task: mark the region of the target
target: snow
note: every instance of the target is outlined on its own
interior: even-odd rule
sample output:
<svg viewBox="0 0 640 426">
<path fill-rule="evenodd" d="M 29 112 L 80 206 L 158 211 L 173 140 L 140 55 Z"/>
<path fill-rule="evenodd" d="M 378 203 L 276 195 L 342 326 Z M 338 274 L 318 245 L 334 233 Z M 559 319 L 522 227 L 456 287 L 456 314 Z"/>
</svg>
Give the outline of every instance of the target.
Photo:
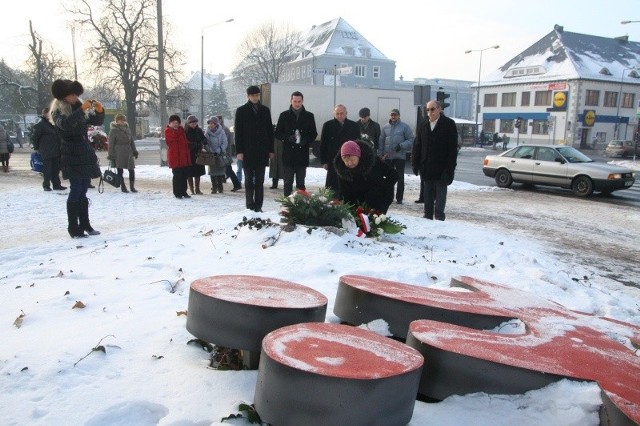
<svg viewBox="0 0 640 426">
<path fill-rule="evenodd" d="M 251 230 L 238 224 L 247 216 L 279 221 L 279 205 L 272 200 L 282 193 L 265 189 L 264 214 L 244 210 L 244 192 L 197 196 L 184 201 L 173 198 L 170 188 L 171 172 L 167 167 L 137 166 L 139 194 L 125 194 L 108 186 L 102 194 L 90 189 L 92 225 L 103 234 L 80 240 L 70 239 L 66 232 L 65 202 L 67 192 L 43 192 L 37 175 L 0 176 L 3 217 L 0 282 L 1 343 L 0 348 L 1 399 L 0 424 L 189 425 L 248 424 L 242 420 L 221 423 L 222 418 L 237 412 L 240 402 L 252 403 L 258 371 L 219 371 L 209 368 L 209 353 L 189 341 L 195 338 L 185 328 L 190 282 L 213 275 L 246 274 L 270 277 L 305 285 L 328 297 L 327 322 L 340 322 L 332 312 L 340 275 L 364 275 L 445 290 L 452 276 L 467 275 L 544 296 L 569 308 L 640 325 L 639 288 L 620 284 L 594 264 L 580 262 L 576 254 L 561 255 L 551 244 L 507 226 L 501 230 L 465 219 L 464 215 L 450 215 L 446 222 L 426 221 L 414 213 L 392 207 L 388 214 L 408 226 L 403 234 L 386 236 L 379 241 L 300 227 L 279 235 L 277 226 Z M 482 393 L 452 396 L 439 403 L 416 403 L 411 425 L 437 424 L 512 425 L 596 425 L 601 398 L 597 384 L 565 380 L 522 395 L 489 395 Z M 454 182 L 449 193 L 476 193 L 486 197 L 506 191 Z M 308 169 L 307 185 L 312 192 L 324 182 L 323 170 Z M 388 335 L 384 322 L 378 320 L 362 327 Z M 574 202 L 557 202 L 554 213 L 575 208 Z M 419 183 L 415 176 L 406 176 L 407 191 L 415 191 Z M 525 206 L 531 200 L 514 193 L 513 200 Z M 637 225 L 640 214 L 630 212 L 626 219 Z M 448 211 L 455 212 L 455 203 L 451 202 Z M 574 276 L 588 276 L 588 283 Z"/>
</svg>

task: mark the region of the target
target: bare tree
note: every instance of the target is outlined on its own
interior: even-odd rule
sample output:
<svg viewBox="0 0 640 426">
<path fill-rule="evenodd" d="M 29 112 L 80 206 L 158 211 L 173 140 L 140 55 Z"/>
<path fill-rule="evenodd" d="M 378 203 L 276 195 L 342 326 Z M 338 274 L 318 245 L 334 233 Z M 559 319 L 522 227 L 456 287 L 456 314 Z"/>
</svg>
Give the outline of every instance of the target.
<svg viewBox="0 0 640 426">
<path fill-rule="evenodd" d="M 0 114 L 6 114 L 14 116 L 26 114 L 30 112 L 35 112 L 36 94 L 32 79 L 26 72 L 11 68 L 2 60 L 0 63 Z"/>
<path fill-rule="evenodd" d="M 29 20 L 29 27 L 31 39 L 31 43 L 28 47 L 31 53 L 31 58 L 29 62 L 29 67 L 33 77 L 36 94 L 36 105 L 32 107 L 39 112 L 44 107 L 48 105 L 51 99 L 49 88 L 52 82 L 69 68 L 69 62 L 63 59 L 49 46 L 43 47 L 43 41 L 33 28 L 32 22 Z"/>
<path fill-rule="evenodd" d="M 273 21 L 269 21 L 247 35 L 240 44 L 236 53 L 240 60 L 239 64 L 233 72 L 233 76 L 237 78 L 245 85 L 278 82 L 285 64 L 291 61 L 299 52 L 299 47 L 301 40 L 301 33 L 293 30 L 289 24 L 276 25 Z"/>
<path fill-rule="evenodd" d="M 97 85 L 109 87 L 123 92 L 126 105 L 126 114 L 130 124 L 135 127 L 137 109 L 146 109 L 149 103 L 154 103 L 158 95 L 158 80 L 157 57 L 158 53 L 156 19 L 156 0 L 107 0 L 99 3 L 87 0 L 79 0 L 70 12 L 76 16 L 80 24 L 89 27 L 96 36 L 88 51 Z M 164 45 L 165 72 L 168 80 L 178 81 L 179 76 L 178 68 L 182 61 L 182 54 Z M 97 17 L 94 8 L 101 10 L 101 15 Z M 165 36 L 165 41 L 171 37 Z"/>
</svg>

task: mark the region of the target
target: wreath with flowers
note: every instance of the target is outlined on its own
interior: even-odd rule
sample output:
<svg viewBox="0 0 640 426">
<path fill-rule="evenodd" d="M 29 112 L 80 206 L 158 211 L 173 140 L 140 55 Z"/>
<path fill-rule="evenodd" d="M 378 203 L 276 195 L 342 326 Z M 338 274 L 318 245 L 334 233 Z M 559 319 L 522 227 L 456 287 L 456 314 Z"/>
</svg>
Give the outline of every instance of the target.
<svg viewBox="0 0 640 426">
<path fill-rule="evenodd" d="M 378 210 L 370 208 L 364 205 L 356 206 L 335 199 L 333 191 L 323 188 L 315 194 L 302 190 L 298 190 L 288 196 L 275 200 L 283 206 L 280 213 L 282 217 L 281 222 L 290 225 L 297 224 L 309 226 L 330 226 L 352 230 L 357 236 L 374 238 L 379 237 L 384 233 L 393 234 L 400 232 L 407 227 Z"/>
</svg>

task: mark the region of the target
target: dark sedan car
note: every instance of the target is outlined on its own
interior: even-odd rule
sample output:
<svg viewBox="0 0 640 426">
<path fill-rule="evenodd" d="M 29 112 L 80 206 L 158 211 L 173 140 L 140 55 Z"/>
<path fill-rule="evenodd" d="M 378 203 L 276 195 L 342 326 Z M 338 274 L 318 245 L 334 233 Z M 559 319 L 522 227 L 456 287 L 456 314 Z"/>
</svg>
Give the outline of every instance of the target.
<svg viewBox="0 0 640 426">
<path fill-rule="evenodd" d="M 576 149 L 570 146 L 532 145 L 524 144 L 499 154 L 486 156 L 484 160 L 483 171 L 486 176 L 494 178 L 498 187 L 508 188 L 513 182 L 556 186 L 570 189 L 578 196 L 587 197 L 595 191 L 607 193 L 631 187 L 635 181 L 635 172 L 629 169 L 604 163 L 597 163 Z"/>
</svg>

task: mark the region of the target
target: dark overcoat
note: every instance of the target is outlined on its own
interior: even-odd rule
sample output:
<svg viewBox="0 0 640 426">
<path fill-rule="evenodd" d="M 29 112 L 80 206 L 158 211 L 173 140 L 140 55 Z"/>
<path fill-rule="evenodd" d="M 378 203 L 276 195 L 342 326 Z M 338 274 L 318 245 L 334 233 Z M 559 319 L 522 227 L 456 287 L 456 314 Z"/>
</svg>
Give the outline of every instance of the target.
<svg viewBox="0 0 640 426">
<path fill-rule="evenodd" d="M 292 107 L 281 113 L 277 122 L 275 133 L 275 138 L 283 141 L 283 166 L 294 167 L 309 167 L 309 148 L 318 135 L 315 120 L 313 113 L 309 112 L 302 105 L 300 113 L 297 116 Z M 295 130 L 300 131 L 300 143 L 296 143 Z"/>
<path fill-rule="evenodd" d="M 432 131 L 429 120 L 424 120 L 419 124 L 417 134 L 413 144 L 411 160 L 413 170 L 419 172 L 423 179 L 430 180 L 444 180 L 449 184 L 453 180 L 455 170 L 457 163 L 457 153 L 458 135 L 456 126 L 454 121 L 442 114 L 438 120 Z"/>
<path fill-rule="evenodd" d="M 60 147 L 61 145 L 59 137 L 54 126 L 49 122 L 47 118 L 43 117 L 40 121 L 34 125 L 30 138 L 33 145 L 34 150 L 38 151 L 43 159 L 59 158 L 61 155 Z"/>
<path fill-rule="evenodd" d="M 274 152 L 274 132 L 273 125 L 269 108 L 259 103 L 255 109 L 250 101 L 236 109 L 234 127 L 236 150 L 236 154 L 243 154 L 243 165 L 246 168 L 265 167 L 269 164 L 269 154 Z"/>
</svg>

